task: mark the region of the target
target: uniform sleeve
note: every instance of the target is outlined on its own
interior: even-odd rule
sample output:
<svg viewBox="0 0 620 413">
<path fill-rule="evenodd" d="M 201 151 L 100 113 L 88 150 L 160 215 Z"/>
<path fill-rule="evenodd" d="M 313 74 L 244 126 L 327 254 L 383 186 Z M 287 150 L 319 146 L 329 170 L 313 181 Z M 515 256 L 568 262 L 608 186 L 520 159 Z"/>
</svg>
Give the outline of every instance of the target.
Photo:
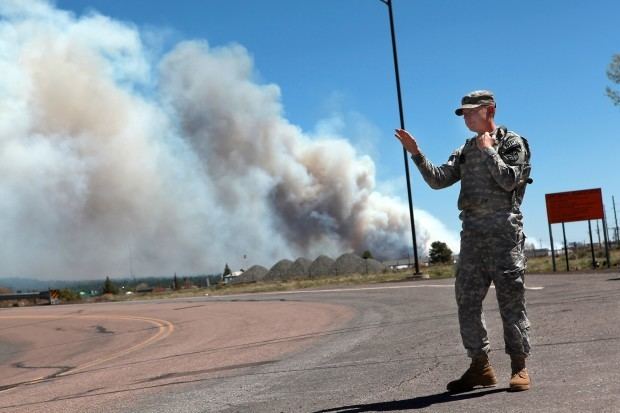
<svg viewBox="0 0 620 413">
<path fill-rule="evenodd" d="M 441 189 L 449 186 L 460 180 L 460 176 L 459 161 L 462 150 L 462 147 L 452 153 L 446 163 L 440 166 L 435 166 L 421 153 L 412 157 L 422 176 L 426 183 L 433 189 Z"/>
<path fill-rule="evenodd" d="M 501 188 L 509 192 L 515 189 L 515 188 L 520 181 L 523 170 L 527 163 L 526 158 L 527 150 L 522 140 L 519 136 L 507 137 L 506 143 L 502 145 L 501 154 L 494 148 L 485 148 L 484 150 L 488 155 L 486 163 L 491 175 Z"/>
</svg>

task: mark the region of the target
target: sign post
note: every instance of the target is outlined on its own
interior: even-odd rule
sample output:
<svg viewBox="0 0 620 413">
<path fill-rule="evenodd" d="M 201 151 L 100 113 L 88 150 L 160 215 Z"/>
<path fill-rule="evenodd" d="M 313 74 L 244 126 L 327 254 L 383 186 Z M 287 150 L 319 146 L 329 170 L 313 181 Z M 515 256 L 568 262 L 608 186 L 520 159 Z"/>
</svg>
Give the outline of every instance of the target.
<svg viewBox="0 0 620 413">
<path fill-rule="evenodd" d="M 593 241 L 592 233 L 591 222 L 592 221 L 588 220 L 588 224 L 590 243 L 591 251 L 592 263 L 593 269 L 596 269 L 596 264 L 594 248 Z"/>
<path fill-rule="evenodd" d="M 553 272 L 556 272 L 555 250 L 554 248 L 553 237 L 552 232 L 551 223 L 548 223 L 549 229 L 550 242 L 551 248 L 552 264 L 553 268 Z"/>
<path fill-rule="evenodd" d="M 600 188 L 591 189 L 567 192 L 553 193 L 545 195 L 553 263 L 553 271 L 556 272 L 555 257 L 555 250 L 553 244 L 553 239 L 551 229 L 551 225 L 555 223 L 561 223 L 564 237 L 564 245 L 567 268 L 569 272 L 567 246 L 564 223 L 569 222 L 582 221 L 594 219 L 602 219 L 606 253 L 606 259 L 608 268 L 610 267 L 610 263 L 608 247 L 608 242 L 606 234 L 606 223 L 604 209 L 602 199 L 602 193 Z M 591 227 L 589 222 L 591 245 L 592 248 L 592 242 Z M 595 266 L 594 255 L 593 253 L 593 266 Z"/>
<path fill-rule="evenodd" d="M 564 245 L 564 249 L 566 265 L 566 271 L 568 272 L 570 271 L 569 266 L 569 260 L 568 256 L 567 243 L 565 229 L 565 225 L 563 221 L 562 224 L 562 228 Z"/>
</svg>

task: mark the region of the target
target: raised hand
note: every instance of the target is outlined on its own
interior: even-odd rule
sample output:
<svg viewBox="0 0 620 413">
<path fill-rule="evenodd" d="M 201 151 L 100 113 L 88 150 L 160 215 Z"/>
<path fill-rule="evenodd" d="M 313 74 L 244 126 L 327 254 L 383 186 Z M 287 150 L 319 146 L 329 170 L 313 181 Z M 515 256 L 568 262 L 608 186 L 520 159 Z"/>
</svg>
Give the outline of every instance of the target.
<svg viewBox="0 0 620 413">
<path fill-rule="evenodd" d="M 395 136 L 401 143 L 406 150 L 413 155 L 416 155 L 420 153 L 420 151 L 415 137 L 405 130 L 403 129 L 395 129 Z"/>
</svg>

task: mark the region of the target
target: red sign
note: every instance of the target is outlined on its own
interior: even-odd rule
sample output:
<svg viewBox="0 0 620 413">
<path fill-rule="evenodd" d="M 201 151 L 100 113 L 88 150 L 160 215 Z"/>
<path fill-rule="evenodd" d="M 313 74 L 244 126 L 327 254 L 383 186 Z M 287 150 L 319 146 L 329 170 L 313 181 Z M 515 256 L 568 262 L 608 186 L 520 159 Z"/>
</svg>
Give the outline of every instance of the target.
<svg viewBox="0 0 620 413">
<path fill-rule="evenodd" d="M 595 219 L 603 219 L 604 213 L 601 188 L 592 189 L 568 192 L 554 193 L 545 195 L 548 219 L 549 224 L 557 223 L 580 221 Z"/>
</svg>

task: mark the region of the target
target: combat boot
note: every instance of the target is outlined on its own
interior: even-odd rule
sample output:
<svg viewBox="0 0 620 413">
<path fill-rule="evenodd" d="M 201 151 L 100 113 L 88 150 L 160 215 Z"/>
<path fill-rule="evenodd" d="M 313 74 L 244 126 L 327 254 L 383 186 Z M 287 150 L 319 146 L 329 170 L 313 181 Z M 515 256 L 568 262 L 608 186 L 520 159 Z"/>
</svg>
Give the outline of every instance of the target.
<svg viewBox="0 0 620 413">
<path fill-rule="evenodd" d="M 522 391 L 530 389 L 530 380 L 525 364 L 525 356 L 517 356 L 511 355 L 511 365 L 512 373 L 511 377 L 509 391 Z"/>
<path fill-rule="evenodd" d="M 473 357 L 471 364 L 467 371 L 463 374 L 461 378 L 448 383 L 447 388 L 448 392 L 457 393 L 469 391 L 478 386 L 487 387 L 497 385 L 497 380 L 493 369 L 491 366 L 487 355 Z"/>
</svg>

